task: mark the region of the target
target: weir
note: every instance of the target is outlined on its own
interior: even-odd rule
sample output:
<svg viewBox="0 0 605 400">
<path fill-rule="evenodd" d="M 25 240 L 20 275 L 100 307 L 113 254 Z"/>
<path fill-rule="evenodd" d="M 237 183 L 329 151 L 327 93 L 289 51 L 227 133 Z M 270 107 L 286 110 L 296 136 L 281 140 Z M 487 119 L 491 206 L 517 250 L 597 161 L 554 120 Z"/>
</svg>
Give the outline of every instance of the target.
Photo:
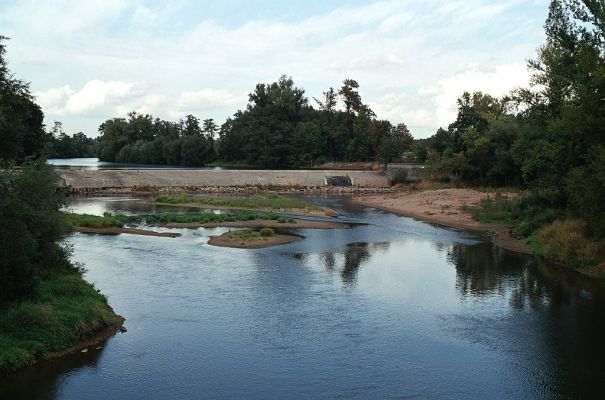
<svg viewBox="0 0 605 400">
<path fill-rule="evenodd" d="M 347 187 L 353 189 L 381 189 L 388 188 L 389 184 L 387 176 L 381 172 L 365 171 L 293 170 L 156 170 L 149 169 L 133 170 L 117 170 L 106 169 L 96 170 L 74 169 L 57 170 L 61 178 L 61 185 L 73 194 L 119 191 L 190 191 L 203 190 L 211 188 L 252 188 L 256 187 L 282 189 L 296 188 L 303 189 L 341 187 L 345 181 Z"/>
</svg>

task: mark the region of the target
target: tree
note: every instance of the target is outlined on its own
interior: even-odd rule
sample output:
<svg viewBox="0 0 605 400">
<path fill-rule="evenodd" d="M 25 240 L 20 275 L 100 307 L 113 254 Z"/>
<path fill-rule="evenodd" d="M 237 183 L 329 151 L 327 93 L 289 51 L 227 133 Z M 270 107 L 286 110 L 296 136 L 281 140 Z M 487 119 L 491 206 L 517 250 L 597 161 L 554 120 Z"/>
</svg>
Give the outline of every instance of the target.
<svg viewBox="0 0 605 400">
<path fill-rule="evenodd" d="M 42 153 L 47 139 L 44 129 L 43 120 L 44 116 L 40 107 L 34 102 L 27 82 L 14 78 L 10 71 L 5 57 L 6 51 L 4 41 L 9 39 L 0 35 L 0 162 L 8 162 L 12 160 L 21 162 L 28 157 L 38 158 Z"/>
<path fill-rule="evenodd" d="M 4 223 L 0 225 L 0 304 L 32 295 L 40 279 L 44 278 L 54 269 L 68 266 L 65 250 L 57 243 L 66 236 L 67 230 L 61 210 L 67 200 L 66 196 L 57 189 L 59 179 L 51 166 L 43 162 L 38 161 L 27 165 L 20 171 L 10 169 L 0 171 L 0 217 Z"/>
</svg>

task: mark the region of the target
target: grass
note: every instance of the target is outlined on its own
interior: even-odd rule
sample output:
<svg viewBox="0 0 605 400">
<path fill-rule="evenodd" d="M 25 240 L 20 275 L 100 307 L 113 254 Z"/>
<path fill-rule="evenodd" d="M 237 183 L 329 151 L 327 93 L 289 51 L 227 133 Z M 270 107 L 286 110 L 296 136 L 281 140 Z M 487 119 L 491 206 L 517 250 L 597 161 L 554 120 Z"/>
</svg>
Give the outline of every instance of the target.
<svg viewBox="0 0 605 400">
<path fill-rule="evenodd" d="M 237 214 L 233 213 L 226 213 L 220 214 L 210 213 L 188 214 L 179 214 L 171 213 L 133 216 L 121 215 L 113 215 L 107 214 L 103 216 L 98 216 L 86 214 L 67 214 L 67 221 L 71 227 L 107 228 L 114 227 L 123 227 L 125 223 L 143 222 L 144 221 L 149 224 L 162 223 L 220 223 L 225 222 L 248 221 L 260 219 L 263 220 L 273 220 L 279 223 L 296 223 L 295 219 L 285 217 L 270 213 L 260 213 L 242 212 Z"/>
<path fill-rule="evenodd" d="M 115 227 L 123 227 L 125 223 L 134 222 L 140 222 L 143 218 L 139 216 L 116 215 L 106 214 L 103 216 L 98 216 L 86 214 L 80 214 L 68 213 L 66 216 L 67 223 L 72 227 L 104 228 Z"/>
<path fill-rule="evenodd" d="M 270 193 L 254 196 L 233 198 L 235 197 L 216 198 L 212 197 L 194 197 L 185 195 L 179 196 L 160 196 L 155 199 L 155 203 L 176 205 L 177 204 L 188 204 L 238 208 L 245 209 L 271 209 L 275 210 L 282 209 L 298 209 L 321 210 L 320 207 L 308 201 L 301 199 L 283 196 L 275 193 Z"/>
<path fill-rule="evenodd" d="M 35 299 L 23 301 L 0 309 L 0 376 L 20 368 L 32 364 L 47 353 L 61 351 L 91 336 L 95 332 L 117 322 L 117 317 L 107 305 L 107 299 L 99 293 L 76 272 L 57 273 L 41 282 Z"/>
<path fill-rule="evenodd" d="M 208 213 L 192 214 L 161 214 L 145 216 L 144 218 L 148 224 L 161 223 L 217 223 L 243 221 L 250 221 L 259 219 L 264 220 L 273 220 L 282 223 L 295 223 L 295 219 L 282 217 L 274 214 L 262 214 L 255 213 L 243 212 L 236 214 L 227 213 L 223 214 Z"/>
<path fill-rule="evenodd" d="M 543 256 L 551 260 L 577 268 L 585 268 L 595 266 L 605 258 L 605 247 L 603 243 L 599 243 L 592 240 L 588 237 L 587 230 L 587 223 L 579 219 L 568 219 L 564 220 L 557 220 L 540 231 L 537 236 L 537 240 L 542 250 Z"/>
<path fill-rule="evenodd" d="M 245 240 L 251 240 L 261 238 L 272 237 L 276 233 L 270 228 L 263 228 L 260 230 L 242 230 L 234 232 L 234 234 L 238 239 Z"/>
<path fill-rule="evenodd" d="M 478 207 L 469 209 L 473 218 L 483 223 L 500 223 L 510 225 L 515 236 L 524 239 L 534 255 L 574 268 L 590 268 L 605 260 L 605 243 L 596 241 L 591 238 L 588 231 L 586 222 L 579 219 L 570 218 L 564 211 L 554 207 L 555 202 L 550 193 L 526 193 L 512 199 L 498 194 L 493 197 L 482 200 Z"/>
</svg>

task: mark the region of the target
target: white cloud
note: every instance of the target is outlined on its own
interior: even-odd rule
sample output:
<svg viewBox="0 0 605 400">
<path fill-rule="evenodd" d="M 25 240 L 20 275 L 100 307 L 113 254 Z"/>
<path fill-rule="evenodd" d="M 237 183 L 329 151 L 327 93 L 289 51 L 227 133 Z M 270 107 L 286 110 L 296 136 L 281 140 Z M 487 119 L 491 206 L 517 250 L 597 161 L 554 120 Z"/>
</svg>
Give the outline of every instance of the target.
<svg viewBox="0 0 605 400">
<path fill-rule="evenodd" d="M 436 122 L 441 126 L 445 127 L 455 119 L 457 114 L 457 106 L 456 101 L 465 91 L 470 92 L 474 92 L 481 91 L 492 95 L 498 97 L 504 96 L 514 89 L 520 87 L 528 86 L 530 78 L 530 74 L 525 64 L 510 64 L 506 65 L 501 65 L 489 70 L 485 71 L 477 67 L 470 68 L 451 77 L 439 81 L 438 85 L 432 88 L 420 88 L 419 93 L 433 93 L 432 101 L 435 107 L 435 112 Z"/>
<path fill-rule="evenodd" d="M 146 93 L 146 86 L 140 83 L 130 82 L 92 80 L 88 82 L 79 90 L 75 91 L 68 85 L 57 88 L 51 88 L 45 91 L 35 93 L 34 95 L 42 107 L 48 113 L 58 117 L 81 116 L 86 116 L 103 117 L 106 112 L 111 112 L 125 103 L 142 96 Z"/>
<path fill-rule="evenodd" d="M 161 118 L 190 113 L 202 118 L 212 117 L 219 121 L 247 104 L 246 93 L 253 91 L 255 83 L 276 79 L 283 74 L 292 75 L 297 85 L 305 89 L 309 97 L 320 97 L 322 91 L 332 86 L 337 88 L 345 77 L 359 81 L 362 98 L 374 108 L 379 117 L 415 125 L 414 135 L 431 135 L 439 125 L 448 125 L 455 116 L 455 101 L 462 91 L 485 90 L 497 96 L 526 81 L 525 59 L 531 57 L 541 40 L 540 26 L 547 6 L 545 0 L 503 0 L 497 4 L 487 0 L 441 0 L 377 1 L 366 5 L 337 8 L 325 13 L 285 22 L 276 13 L 275 18 L 234 23 L 229 19 L 204 19 L 204 15 L 179 15 L 181 9 L 203 10 L 204 4 L 182 0 L 168 6 L 141 0 L 108 0 L 40 2 L 26 0 L 11 3 L 0 14 L 0 24 L 12 38 L 8 52 L 14 72 L 30 81 L 48 119 L 63 119 L 68 130 L 70 118 L 90 125 L 72 127 L 93 134 L 101 121 L 131 110 L 153 113 Z"/>
<path fill-rule="evenodd" d="M 187 91 L 181 94 L 176 106 L 180 109 L 187 110 L 212 109 L 226 107 L 241 107 L 246 104 L 247 99 L 247 95 L 236 95 L 224 90 L 205 89 L 197 91 Z"/>
</svg>

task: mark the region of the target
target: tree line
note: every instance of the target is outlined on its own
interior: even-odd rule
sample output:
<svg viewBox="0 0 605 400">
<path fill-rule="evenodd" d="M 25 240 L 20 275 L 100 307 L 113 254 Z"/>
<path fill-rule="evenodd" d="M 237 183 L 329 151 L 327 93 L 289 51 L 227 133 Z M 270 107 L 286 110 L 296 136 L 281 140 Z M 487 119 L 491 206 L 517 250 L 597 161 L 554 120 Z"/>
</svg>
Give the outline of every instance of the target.
<svg viewBox="0 0 605 400">
<path fill-rule="evenodd" d="M 292 168 L 307 167 L 327 161 L 357 161 L 380 160 L 386 162 L 398 158 L 414 148 L 414 139 L 405 124 L 392 125 L 389 121 L 377 119 L 374 113 L 360 98 L 357 81 L 347 79 L 340 90 L 328 89 L 321 100 L 315 98 L 316 107 L 312 106 L 303 89 L 296 87 L 291 77 L 283 76 L 277 81 L 268 84 L 260 83 L 249 96 L 249 102 L 245 110 L 238 111 L 219 127 L 212 119 L 205 119 L 202 124 L 192 114 L 177 123 L 155 119 L 150 115 L 130 113 L 127 119 L 115 118 L 106 121 L 100 126 L 96 152 L 102 161 L 184 165 L 203 165 L 216 160 L 228 163 L 243 163 L 264 168 Z"/>
</svg>

